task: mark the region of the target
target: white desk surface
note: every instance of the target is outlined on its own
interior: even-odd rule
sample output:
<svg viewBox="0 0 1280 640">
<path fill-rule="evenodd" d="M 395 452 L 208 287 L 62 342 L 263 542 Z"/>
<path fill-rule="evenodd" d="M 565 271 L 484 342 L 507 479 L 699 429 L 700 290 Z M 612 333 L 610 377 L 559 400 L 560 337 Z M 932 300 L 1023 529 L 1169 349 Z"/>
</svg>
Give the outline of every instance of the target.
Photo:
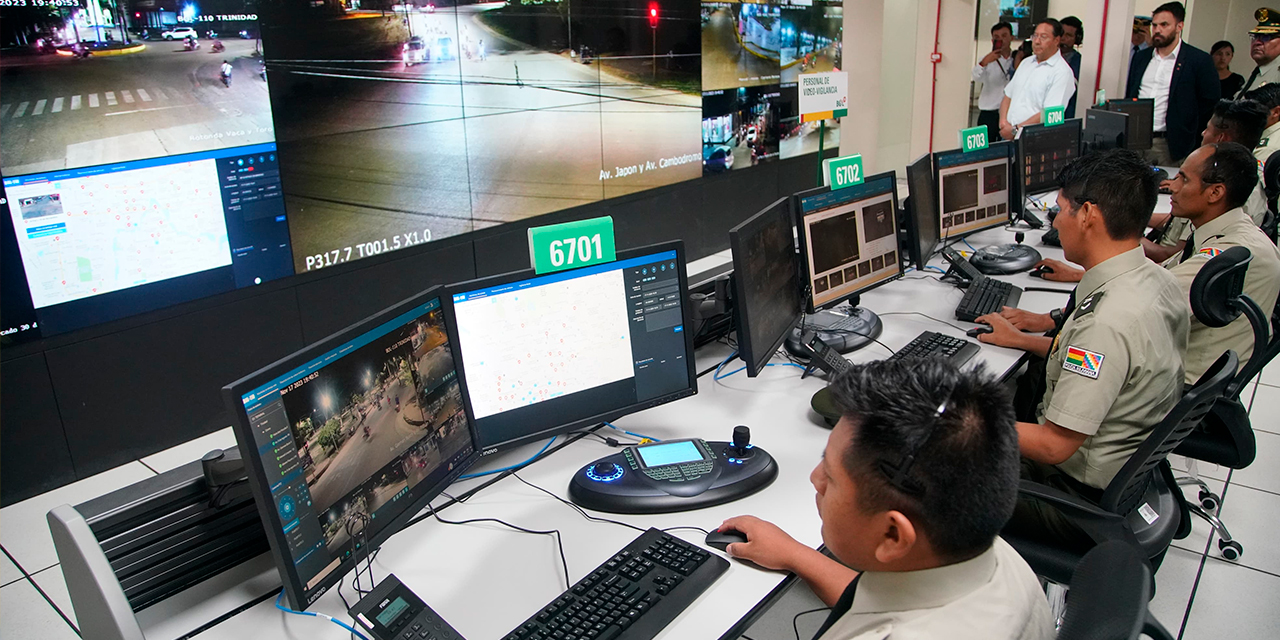
<svg viewBox="0 0 1280 640">
<path fill-rule="evenodd" d="M 646 516 L 598 514 L 642 527 L 698 526 L 709 530 L 732 515 L 752 514 L 777 523 L 806 545 L 820 546 L 819 522 L 808 477 L 831 433 L 809 409 L 810 396 L 826 383 L 817 376 L 801 380 L 798 368 L 770 367 L 753 380 L 740 373 L 716 382 L 710 373 L 700 379 L 696 396 L 619 419 L 618 427 L 662 439 L 692 437 L 728 441 L 736 424 L 752 428 L 752 441 L 775 456 L 780 470 L 776 481 L 761 492 L 729 504 L 689 512 Z M 393 572 L 469 640 L 499 639 L 566 589 L 554 539 L 516 532 L 495 524 L 447 525 L 428 519 L 394 536 L 381 549 L 374 566 L 379 578 Z M 577 581 L 639 534 L 614 524 L 587 521 L 567 506 L 509 477 L 442 513 L 446 520 L 494 517 L 528 528 L 561 530 L 571 581 Z M 149 638 L 175 638 L 280 585 L 269 557 L 264 556 L 198 588 L 139 614 Z M 884 326 L 880 341 L 897 350 L 925 329 L 965 337 L 963 331 L 924 317 L 894 312 L 919 312 L 967 329 L 976 326 L 953 318 L 962 291 L 936 279 L 938 274 L 912 271 L 905 278 L 864 294 L 862 305 L 882 315 Z M 662 632 L 661 638 L 716 638 L 729 629 L 787 576 L 731 561 L 730 570 Z M 275 609 L 271 598 L 203 632 L 200 638 L 241 640 L 250 637 L 347 639 L 349 633 L 322 619 L 284 614 Z M 616 451 L 588 437 L 519 472 L 522 477 L 567 499 L 568 478 L 581 466 Z M 983 362 L 996 374 L 1011 374 L 1021 360 L 1019 351 L 984 345 L 972 362 Z M 1019 307 L 1043 312 L 1066 303 L 1064 293 L 1025 292 Z M 486 458 L 476 471 L 519 463 L 542 447 L 540 443 Z M 349 621 L 336 589 L 332 589 L 309 608 Z M 1014 231 L 995 228 L 967 238 L 974 247 L 1012 241 Z M 698 372 L 723 360 L 731 351 L 719 343 L 698 350 Z M 1072 285 L 1031 278 L 1024 273 L 1001 278 L 1020 286 L 1070 290 Z M 847 356 L 857 362 L 887 357 L 886 349 L 874 343 Z M 1039 245 L 1040 231 L 1027 231 L 1025 240 L 1047 257 L 1062 259 L 1061 249 Z M 684 530 L 671 533 L 701 545 L 701 532 Z M 448 493 L 461 493 L 483 480 L 459 481 Z M 930 264 L 945 269 L 947 264 L 938 256 Z M 1168 198 L 1163 196 L 1157 210 L 1168 210 Z M 350 588 L 343 588 L 349 602 L 354 602 Z M 736 360 L 724 370 L 741 366 Z"/>
</svg>

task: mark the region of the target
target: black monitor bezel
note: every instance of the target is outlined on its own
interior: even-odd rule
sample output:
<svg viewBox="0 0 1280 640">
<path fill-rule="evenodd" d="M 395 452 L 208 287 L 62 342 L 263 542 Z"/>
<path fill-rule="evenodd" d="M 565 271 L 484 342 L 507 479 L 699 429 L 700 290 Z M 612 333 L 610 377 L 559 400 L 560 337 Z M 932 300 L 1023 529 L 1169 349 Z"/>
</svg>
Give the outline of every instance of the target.
<svg viewBox="0 0 1280 640">
<path fill-rule="evenodd" d="M 1019 159 L 1014 155 L 1020 153 L 1020 147 L 1013 141 L 1000 141 L 989 144 L 989 148 L 1004 148 L 1006 152 L 1006 161 L 1009 173 L 1008 184 L 1008 197 L 1006 221 L 1004 223 L 994 222 L 988 226 L 961 233 L 952 233 L 949 228 L 944 235 L 942 227 L 941 201 L 942 197 L 941 192 L 942 187 L 940 175 L 941 170 L 940 159 L 953 155 L 963 157 L 965 152 L 961 148 L 932 152 L 932 174 L 935 203 L 935 214 L 934 218 L 935 228 L 939 239 L 935 246 L 987 231 L 1002 226 L 1006 226 L 1014 220 L 1015 214 L 1021 211 L 1021 187 Z"/>
<path fill-rule="evenodd" d="M 734 299 L 734 311 L 739 357 L 745 364 L 748 377 L 754 377 L 758 375 L 802 318 L 803 314 L 801 307 L 797 305 L 794 318 L 786 330 L 758 354 L 752 342 L 750 329 L 751 323 L 745 302 L 748 296 L 746 284 L 740 274 L 745 273 L 743 236 L 757 234 L 765 225 L 776 221 L 770 219 L 778 206 L 784 207 L 782 214 L 792 232 L 792 242 L 793 252 L 792 267 L 795 274 L 796 294 L 798 300 L 802 300 L 803 295 L 799 270 L 794 251 L 795 220 L 791 210 L 794 201 L 788 196 L 784 196 L 731 229 L 729 235 L 733 265 Z"/>
<path fill-rule="evenodd" d="M 834 308 L 855 297 L 901 278 L 905 272 L 900 256 L 901 248 L 899 242 L 897 250 L 899 257 L 897 264 L 898 272 L 894 275 L 820 305 L 814 305 L 812 289 L 810 282 L 812 278 L 808 266 L 808 247 L 803 222 L 803 213 L 799 202 L 804 198 L 831 192 L 830 186 L 822 186 L 795 193 L 791 196 L 792 200 L 793 224 L 796 231 L 799 250 L 797 260 L 797 266 L 801 281 L 802 299 L 806 313 L 812 314 L 822 310 Z M 896 171 L 892 170 L 865 177 L 862 184 L 876 180 L 888 179 L 892 185 L 891 191 L 893 207 L 895 236 L 898 227 L 896 217 L 900 215 L 900 209 L 896 175 Z"/>
<path fill-rule="evenodd" d="M 1038 132 L 1050 129 L 1057 131 L 1064 127 L 1073 128 L 1076 133 L 1076 149 L 1075 154 L 1076 158 L 1080 158 L 1084 132 L 1084 122 L 1082 118 L 1071 118 L 1058 125 L 1048 126 L 1043 124 L 1027 125 L 1020 130 L 1017 142 L 1017 150 L 1016 169 L 1020 191 L 1026 196 L 1037 194 L 1049 193 L 1058 189 L 1055 175 L 1052 185 L 1046 188 L 1042 185 L 1032 185 L 1041 188 L 1029 188 L 1024 184 L 1022 179 L 1025 174 L 1025 163 L 1026 155 L 1025 144 L 1028 136 L 1033 136 Z"/>
<path fill-rule="evenodd" d="M 1087 126 L 1091 115 L 1096 119 L 1118 118 L 1125 124 L 1120 133 L 1122 143 L 1117 148 L 1129 149 L 1128 131 L 1130 126 L 1129 122 L 1130 114 L 1123 112 L 1100 108 L 1088 108 L 1085 113 L 1081 147 L 1083 152 L 1086 146 L 1092 150 L 1096 148 L 1094 139 L 1090 133 L 1091 129 Z"/>
<path fill-rule="evenodd" d="M 697 394 L 697 379 L 694 352 L 691 309 L 687 299 L 688 285 L 686 258 L 683 241 L 679 240 L 616 252 L 616 262 L 651 254 L 673 251 L 677 253 L 677 265 L 684 329 L 685 349 L 689 386 L 682 390 L 608 411 L 551 426 L 510 440 L 490 443 L 485 442 L 478 423 L 475 418 L 466 378 L 465 358 L 460 343 L 454 352 L 455 364 L 462 385 L 464 405 L 469 423 L 472 427 L 477 447 L 482 457 L 535 441 L 563 434 L 573 430 L 615 420 L 627 415 Z M 573 270 L 556 271 L 552 274 L 536 274 L 532 268 L 453 284 L 445 286 L 442 299 L 448 308 L 445 317 L 450 335 L 456 337 L 458 332 L 453 300 L 455 294 Z"/>
<path fill-rule="evenodd" d="M 905 242 L 910 261 L 917 269 L 923 269 L 942 240 L 940 233 L 940 218 L 936 176 L 932 153 L 925 153 L 907 166 L 904 172 L 909 193 L 906 199 L 907 203 L 903 217 L 903 225 L 906 230 Z M 920 201 L 917 199 L 911 177 L 922 162 L 924 163 L 924 170 L 930 182 L 930 197 L 933 204 L 932 211 L 928 212 L 927 220 L 923 220 L 919 212 Z M 935 238 L 926 254 L 920 240 L 922 228 L 927 223 L 935 232 Z"/>
<path fill-rule="evenodd" d="M 435 286 L 379 312 L 223 387 L 222 392 L 224 403 L 233 415 L 233 429 L 245 464 L 251 490 L 270 545 L 272 557 L 280 574 L 288 604 L 296 610 L 304 610 L 347 574 L 355 565 L 360 554 L 353 554 L 309 591 L 300 578 L 286 539 L 280 517 L 272 497 L 261 459 L 246 450 L 245 442 L 254 447 L 255 437 L 241 398 L 246 393 L 401 315 L 433 298 L 438 298 L 448 327 L 451 310 L 445 303 L 443 287 Z M 366 541 L 366 556 L 384 543 L 470 467 L 480 456 L 474 426 L 468 414 L 467 425 L 473 451 L 437 483 L 423 491 L 413 490 L 403 510 Z M 447 329 L 451 346 L 457 334 Z"/>
<path fill-rule="evenodd" d="M 1105 107 L 1109 111 L 1124 112 L 1112 108 L 1113 106 L 1132 105 L 1145 105 L 1151 112 L 1151 123 L 1154 128 L 1154 98 L 1124 98 L 1108 100 Z M 1133 134 L 1132 128 L 1137 126 L 1137 118 L 1131 118 L 1127 135 L 1126 149 L 1141 151 L 1152 149 L 1154 142 L 1154 131 L 1145 132 L 1145 146 L 1138 146 L 1137 138 Z"/>
</svg>

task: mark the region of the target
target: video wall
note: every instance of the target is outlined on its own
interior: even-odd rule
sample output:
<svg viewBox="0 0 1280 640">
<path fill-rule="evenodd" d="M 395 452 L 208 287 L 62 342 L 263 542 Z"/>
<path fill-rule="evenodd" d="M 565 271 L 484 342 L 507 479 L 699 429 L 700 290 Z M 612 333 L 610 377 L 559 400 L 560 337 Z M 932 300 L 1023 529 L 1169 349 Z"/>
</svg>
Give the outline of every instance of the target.
<svg viewBox="0 0 1280 640">
<path fill-rule="evenodd" d="M 818 151 L 819 124 L 798 122 L 798 74 L 841 69 L 842 4 L 838 1 L 698 2 L 691 0 L 517 0 L 502 2 L 312 0 L 248 3 L 238 0 L 193 0 L 177 10 L 163 2 L 128 12 L 102 11 L 84 0 L 69 0 L 55 10 L 5 6 L 0 81 L 0 172 L 4 178 L 3 316 L 0 334 L 5 344 L 53 335 L 166 306 L 593 202 Z M 824 145 L 839 145 L 839 122 L 827 121 Z"/>
</svg>

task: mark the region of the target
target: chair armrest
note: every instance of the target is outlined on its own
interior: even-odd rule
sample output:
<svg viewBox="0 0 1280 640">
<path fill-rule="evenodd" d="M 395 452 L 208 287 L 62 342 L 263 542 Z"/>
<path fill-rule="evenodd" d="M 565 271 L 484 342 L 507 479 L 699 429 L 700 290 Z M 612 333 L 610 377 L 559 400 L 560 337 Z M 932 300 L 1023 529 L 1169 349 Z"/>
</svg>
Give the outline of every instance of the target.
<svg viewBox="0 0 1280 640">
<path fill-rule="evenodd" d="M 1093 539 L 1096 544 L 1110 540 L 1121 540 L 1132 544 L 1136 550 L 1142 548 L 1133 532 L 1126 526 L 1124 517 L 1106 510 L 1093 503 L 1050 486 L 1023 479 L 1019 485 L 1019 494 L 1041 500 L 1055 507 Z"/>
<path fill-rule="evenodd" d="M 1175 640 L 1175 636 L 1172 634 L 1148 611 L 1143 626 L 1142 633 L 1147 636 L 1156 640 Z"/>
</svg>

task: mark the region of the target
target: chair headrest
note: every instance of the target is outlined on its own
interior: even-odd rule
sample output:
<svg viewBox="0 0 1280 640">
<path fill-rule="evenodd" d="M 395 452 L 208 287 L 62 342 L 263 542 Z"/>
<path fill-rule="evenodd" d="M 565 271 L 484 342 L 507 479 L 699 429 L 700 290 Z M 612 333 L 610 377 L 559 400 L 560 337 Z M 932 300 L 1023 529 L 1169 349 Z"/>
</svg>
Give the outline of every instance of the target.
<svg viewBox="0 0 1280 640">
<path fill-rule="evenodd" d="M 1195 316 L 1200 322 L 1209 327 L 1224 327 L 1241 315 L 1241 308 L 1236 302 L 1242 294 L 1244 281 L 1248 266 L 1252 259 L 1251 253 L 1247 248 L 1238 246 L 1227 249 L 1204 264 L 1193 281 L 1189 294 L 1191 308 Z"/>
<path fill-rule="evenodd" d="M 1264 187 L 1268 191 L 1273 193 L 1280 188 L 1280 151 L 1276 151 L 1271 154 L 1264 163 L 1263 173 Z"/>
</svg>

